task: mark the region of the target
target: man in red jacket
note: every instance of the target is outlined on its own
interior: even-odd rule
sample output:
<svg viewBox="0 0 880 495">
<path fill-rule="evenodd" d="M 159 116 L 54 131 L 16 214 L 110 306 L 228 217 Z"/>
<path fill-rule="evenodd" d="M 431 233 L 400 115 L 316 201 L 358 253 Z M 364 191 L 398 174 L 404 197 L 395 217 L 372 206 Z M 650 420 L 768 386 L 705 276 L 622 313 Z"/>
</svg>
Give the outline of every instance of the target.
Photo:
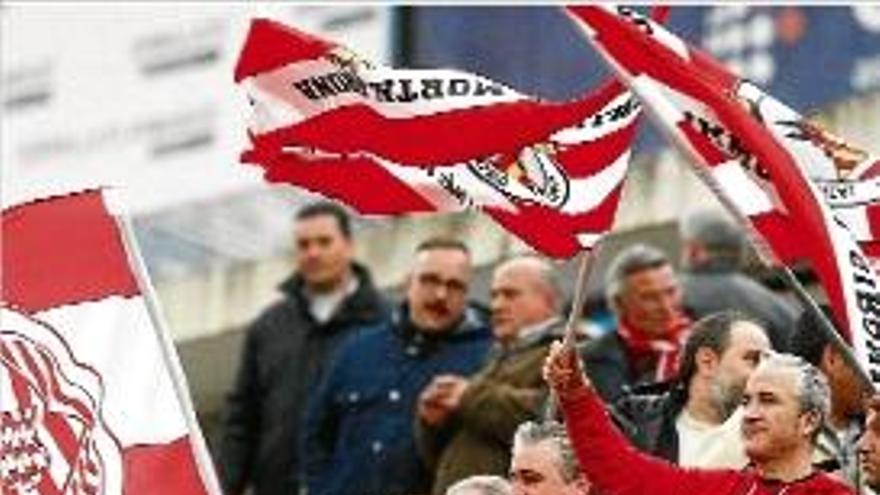
<svg viewBox="0 0 880 495">
<path fill-rule="evenodd" d="M 799 358 L 786 355 L 773 355 L 765 359 L 748 380 L 745 391 L 742 431 L 746 453 L 752 464 L 743 470 L 708 470 L 680 468 L 638 452 L 613 425 L 603 404 L 582 371 L 582 365 L 571 347 L 557 342 L 553 345 L 545 363 L 544 376 L 559 398 L 566 422 L 581 468 L 596 488 L 605 495 L 764 495 L 834 495 L 855 494 L 849 487 L 825 474 L 814 470 L 810 460 L 814 442 L 830 406 L 828 383 L 817 369 Z"/>
</svg>

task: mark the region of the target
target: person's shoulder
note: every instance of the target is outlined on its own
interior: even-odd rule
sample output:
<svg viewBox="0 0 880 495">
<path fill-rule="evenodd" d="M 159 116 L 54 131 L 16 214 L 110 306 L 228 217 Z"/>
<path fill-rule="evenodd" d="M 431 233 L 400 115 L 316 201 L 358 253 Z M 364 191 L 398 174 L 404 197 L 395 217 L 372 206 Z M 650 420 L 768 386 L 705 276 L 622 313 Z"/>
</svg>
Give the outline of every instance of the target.
<svg viewBox="0 0 880 495">
<path fill-rule="evenodd" d="M 849 495 L 857 493 L 851 487 L 841 480 L 825 472 L 818 471 L 803 484 L 803 489 L 802 493 L 806 493 L 818 495 Z"/>
<path fill-rule="evenodd" d="M 679 409 L 683 403 L 680 392 L 675 389 L 675 385 L 669 382 L 658 382 L 660 383 L 643 384 L 628 388 L 625 392 L 614 404 L 614 409 L 628 418 L 644 420 L 663 416 L 671 409 Z"/>
<path fill-rule="evenodd" d="M 620 348 L 619 338 L 616 331 L 611 331 L 597 338 L 586 342 L 580 346 L 580 354 L 584 359 L 608 357 L 611 350 Z"/>
<path fill-rule="evenodd" d="M 247 327 L 247 332 L 255 336 L 280 331 L 290 332 L 292 330 L 296 330 L 306 323 L 305 315 L 300 311 L 296 302 L 288 297 L 281 297 L 274 300 L 264 307 L 251 321 Z"/>
<path fill-rule="evenodd" d="M 376 351 L 376 349 L 387 347 L 394 339 L 391 326 L 387 320 L 383 320 L 375 323 L 361 326 L 354 329 L 345 337 L 339 345 L 339 349 L 337 355 L 344 359 L 348 356 L 353 356 L 356 360 L 358 355 L 363 356 Z"/>
</svg>

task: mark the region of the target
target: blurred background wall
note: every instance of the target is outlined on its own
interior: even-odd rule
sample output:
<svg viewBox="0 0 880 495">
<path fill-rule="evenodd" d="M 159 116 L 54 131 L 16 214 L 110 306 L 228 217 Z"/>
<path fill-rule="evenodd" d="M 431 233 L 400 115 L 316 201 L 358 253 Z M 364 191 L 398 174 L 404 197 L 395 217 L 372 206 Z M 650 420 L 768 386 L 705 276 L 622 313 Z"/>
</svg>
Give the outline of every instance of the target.
<svg viewBox="0 0 880 495">
<path fill-rule="evenodd" d="M 252 16 L 270 17 L 342 42 L 376 62 L 413 67 L 451 66 L 480 73 L 531 94 L 552 99 L 571 98 L 601 82 L 609 74 L 559 10 L 551 7 L 472 7 L 287 4 L 182 4 L 84 5 L 5 3 L 0 4 L 0 127 L 0 196 L 4 206 L 37 196 L 97 185 L 111 185 L 120 190 L 134 219 L 137 237 L 181 356 L 195 402 L 209 438 L 213 436 L 222 401 L 237 366 L 243 326 L 276 296 L 275 287 L 290 271 L 290 223 L 297 208 L 314 196 L 293 187 L 268 187 L 256 171 L 237 163 L 245 142 L 246 102 L 232 81 L 232 69 Z M 875 153 L 880 153 L 880 5 L 815 7 L 725 6 L 672 8 L 670 27 L 796 108 Z M 612 238 L 593 272 L 592 291 L 598 294 L 603 266 L 618 246 L 636 238 L 651 240 L 677 256 L 676 221 L 691 210 L 720 206 L 650 129 L 640 139 Z M 414 245 L 431 234 L 446 233 L 460 236 L 474 249 L 480 273 L 472 297 L 486 301 L 489 271 L 500 257 L 527 249 L 477 213 L 356 220 L 358 255 L 373 269 L 380 285 L 391 292 L 402 282 Z M 561 265 L 572 285 L 576 267 L 570 262 Z"/>
</svg>

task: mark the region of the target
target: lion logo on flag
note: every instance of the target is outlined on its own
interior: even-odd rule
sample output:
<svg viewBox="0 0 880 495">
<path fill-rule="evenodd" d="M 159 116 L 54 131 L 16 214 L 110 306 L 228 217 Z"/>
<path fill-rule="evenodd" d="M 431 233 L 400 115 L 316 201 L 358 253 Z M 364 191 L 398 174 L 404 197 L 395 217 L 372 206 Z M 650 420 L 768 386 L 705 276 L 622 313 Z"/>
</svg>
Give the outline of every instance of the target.
<svg viewBox="0 0 880 495">
<path fill-rule="evenodd" d="M 25 495 L 62 494 L 67 495 L 121 493 L 122 458 L 119 444 L 102 419 L 101 411 L 104 395 L 101 377 L 94 369 L 78 361 L 60 333 L 45 323 L 4 307 L 0 332 L 0 462 L 0 476 L 4 495 Z"/>
<path fill-rule="evenodd" d="M 809 142 L 818 148 L 834 163 L 840 179 L 844 179 L 863 162 L 868 159 L 868 153 L 854 146 L 845 140 L 835 135 L 816 122 L 806 119 L 795 121 L 784 121 L 779 123 L 792 129 L 787 137 Z"/>
</svg>

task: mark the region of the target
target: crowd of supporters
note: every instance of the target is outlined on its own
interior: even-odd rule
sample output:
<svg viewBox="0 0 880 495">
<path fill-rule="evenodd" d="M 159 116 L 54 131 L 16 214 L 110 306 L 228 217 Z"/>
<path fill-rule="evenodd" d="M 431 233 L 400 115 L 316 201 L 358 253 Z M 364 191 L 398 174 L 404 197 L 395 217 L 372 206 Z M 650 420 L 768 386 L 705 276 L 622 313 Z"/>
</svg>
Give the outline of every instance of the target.
<svg viewBox="0 0 880 495">
<path fill-rule="evenodd" d="M 869 493 L 880 481 L 880 399 L 868 400 L 868 391 L 813 314 L 742 273 L 747 243 L 737 227 L 715 213 L 702 213 L 683 220 L 681 273 L 663 251 L 644 243 L 627 246 L 616 255 L 605 275 L 605 296 L 616 326 L 600 336 L 560 341 L 566 330 L 565 297 L 556 267 L 543 257 L 522 255 L 502 261 L 492 274 L 488 309 L 472 302 L 469 293 L 474 271 L 469 247 L 453 238 L 431 238 L 420 244 L 413 254 L 400 301 L 387 301 L 374 286 L 368 268 L 355 261 L 349 217 L 339 206 L 321 201 L 299 211 L 294 225 L 296 271 L 280 288 L 284 297 L 263 312 L 248 328 L 236 380 L 228 398 L 217 465 L 227 495 L 428 495 L 558 494 L 567 495 L 692 494 L 775 495 Z"/>
</svg>

